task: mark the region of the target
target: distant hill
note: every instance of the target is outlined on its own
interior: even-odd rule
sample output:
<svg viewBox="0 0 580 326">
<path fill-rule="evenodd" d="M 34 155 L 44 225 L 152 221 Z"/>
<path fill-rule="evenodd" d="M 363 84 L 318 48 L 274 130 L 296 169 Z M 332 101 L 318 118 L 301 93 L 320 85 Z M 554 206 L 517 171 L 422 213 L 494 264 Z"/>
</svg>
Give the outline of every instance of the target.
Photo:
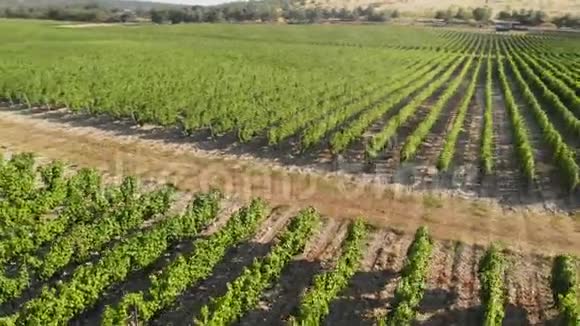
<svg viewBox="0 0 580 326">
<path fill-rule="evenodd" d="M 159 9 L 173 7 L 184 7 L 181 5 L 176 5 L 144 1 L 118 0 L 0 0 L 0 8 L 30 7 L 35 8 L 65 6 L 99 5 L 99 7 L 112 9 L 113 8 L 137 10 L 138 9 L 142 10 Z"/>
<path fill-rule="evenodd" d="M 397 10 L 404 12 L 427 13 L 442 9 L 447 9 L 452 6 L 469 7 L 473 8 L 487 6 L 491 7 L 496 13 L 502 10 L 525 9 L 529 9 L 542 10 L 550 14 L 557 14 L 567 12 L 574 14 L 580 14 L 580 0 L 299 0 L 305 7 L 342 8 L 353 9 L 357 7 L 363 7 L 372 6 L 378 9 Z"/>
</svg>

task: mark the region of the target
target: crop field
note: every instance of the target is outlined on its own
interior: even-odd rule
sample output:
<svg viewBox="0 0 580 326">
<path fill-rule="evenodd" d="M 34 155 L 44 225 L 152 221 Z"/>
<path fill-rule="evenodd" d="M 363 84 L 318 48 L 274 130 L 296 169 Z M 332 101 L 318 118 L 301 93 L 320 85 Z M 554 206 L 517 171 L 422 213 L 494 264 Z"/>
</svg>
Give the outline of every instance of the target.
<svg viewBox="0 0 580 326">
<path fill-rule="evenodd" d="M 44 23 L 35 24 L 6 21 L 0 23 L 0 95 L 7 104 L 70 110 L 165 127 L 186 135 L 201 148 L 276 160 L 287 165 L 304 166 L 359 175 L 386 183 L 399 183 L 414 189 L 448 189 L 472 196 L 496 198 L 508 205 L 551 203 L 569 209 L 578 207 L 580 111 L 580 37 L 555 33 L 499 34 L 482 31 L 471 32 L 413 27 L 347 26 L 150 26 L 67 29 Z"/>
<path fill-rule="evenodd" d="M 272 208 L 260 198 L 241 202 L 226 198 L 216 189 L 191 196 L 172 187 L 143 184 L 133 176 L 114 182 L 105 182 L 101 173 L 91 169 L 70 170 L 58 161 L 38 164 L 31 153 L 19 153 L 0 162 L 1 229 L 0 250 L 0 309 L 2 325 L 189 325 L 364 325 L 368 324 L 407 325 L 413 323 L 428 325 L 503 325 L 541 324 L 574 325 L 579 321 L 577 295 L 577 263 L 573 257 L 565 255 L 555 257 L 504 250 L 493 245 L 488 248 L 451 241 L 434 241 L 425 227 L 419 228 L 413 237 L 390 229 L 373 227 L 361 219 L 347 220 L 323 218 L 312 208 L 297 211 L 280 206 Z"/>
<path fill-rule="evenodd" d="M 387 25 L 316 25 L 312 26 L 209 24 L 170 26 L 140 25 L 67 28 L 51 22 L 0 20 L 0 197 L 0 326 L 25 325 L 540 325 L 580 325 L 579 295 L 580 201 L 580 36 L 555 32 L 499 33 L 483 29 L 456 29 Z"/>
</svg>

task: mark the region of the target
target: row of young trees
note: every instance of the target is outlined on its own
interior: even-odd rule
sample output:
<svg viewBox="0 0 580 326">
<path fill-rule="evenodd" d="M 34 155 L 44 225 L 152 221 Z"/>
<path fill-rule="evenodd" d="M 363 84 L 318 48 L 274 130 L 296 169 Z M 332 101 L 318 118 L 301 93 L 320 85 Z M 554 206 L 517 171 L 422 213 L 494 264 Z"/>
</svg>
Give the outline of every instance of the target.
<svg viewBox="0 0 580 326">
<path fill-rule="evenodd" d="M 493 19 L 512 21 L 516 21 L 527 26 L 537 26 L 546 23 L 552 23 L 559 27 L 580 28 L 580 16 L 567 13 L 560 16 L 549 17 L 548 13 L 542 10 L 527 9 L 513 10 L 511 11 L 503 10 L 494 15 L 493 10 L 489 7 L 466 8 L 460 7 L 452 7 L 446 10 L 437 10 L 434 15 L 434 18 L 448 21 L 459 20 L 465 21 L 472 20 L 479 22 L 488 22 Z"/>
<path fill-rule="evenodd" d="M 104 5 L 96 2 L 84 2 L 59 5 L 55 4 L 49 7 L 45 7 L 32 4 L 24 5 L 20 2 L 18 6 L 13 5 L 0 9 L 0 17 L 15 18 L 26 18 L 68 21 L 101 22 L 127 22 L 142 19 L 149 19 L 156 23 L 188 23 L 211 22 L 277 21 L 283 19 L 288 22 L 301 23 L 315 23 L 324 20 L 359 21 L 384 22 L 394 18 L 399 18 L 401 14 L 398 9 L 390 10 L 379 10 L 375 6 L 357 7 L 355 9 L 311 7 L 299 3 L 293 4 L 283 1 L 264 1 L 236 2 L 214 6 L 136 6 L 132 4 L 125 8 L 121 6 Z M 525 25 L 535 26 L 547 22 L 551 22 L 560 27 L 580 28 L 580 16 L 569 14 L 549 18 L 546 12 L 540 10 L 523 9 L 510 11 L 500 11 L 495 17 L 496 19 L 518 21 Z M 494 17 L 492 8 L 486 7 L 469 8 L 453 7 L 446 10 L 436 10 L 434 18 L 450 21 L 454 19 L 463 20 L 474 20 L 480 22 L 487 22 Z M 145 7 L 155 7 L 149 9 Z"/>
<path fill-rule="evenodd" d="M 337 9 L 333 8 L 309 7 L 281 5 L 266 1 L 253 1 L 249 2 L 238 2 L 216 6 L 196 6 L 163 10 L 159 9 L 151 10 L 149 15 L 154 23 L 170 23 L 174 24 L 183 23 L 216 22 L 239 22 L 250 21 L 272 22 L 282 20 L 293 23 L 316 23 L 325 20 L 358 21 L 384 22 L 394 18 L 398 18 L 400 14 L 398 10 L 388 11 L 378 10 L 371 6 L 365 8 L 359 7 L 352 10 L 345 8 Z"/>
<path fill-rule="evenodd" d="M 93 4 L 89 5 L 85 4 L 74 5 L 43 7 L 11 7 L 0 9 L 0 17 L 9 18 L 32 19 L 42 19 L 62 21 L 100 22 L 112 23 L 117 22 L 127 22 L 134 21 L 139 17 L 145 18 L 148 14 L 146 11 L 135 11 L 116 8 L 109 8 Z"/>
</svg>

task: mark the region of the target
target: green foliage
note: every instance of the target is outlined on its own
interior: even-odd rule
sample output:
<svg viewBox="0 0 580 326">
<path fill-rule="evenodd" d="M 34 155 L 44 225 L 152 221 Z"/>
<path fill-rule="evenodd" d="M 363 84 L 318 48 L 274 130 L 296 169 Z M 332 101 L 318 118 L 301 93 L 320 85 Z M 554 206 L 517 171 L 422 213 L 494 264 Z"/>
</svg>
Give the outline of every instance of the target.
<svg viewBox="0 0 580 326">
<path fill-rule="evenodd" d="M 493 11 L 491 8 L 487 7 L 478 7 L 474 9 L 473 9 L 472 13 L 473 17 L 476 21 L 486 22 L 490 20 L 493 16 Z"/>
<path fill-rule="evenodd" d="M 508 54 L 506 58 L 510 65 L 511 69 L 525 101 L 526 101 L 543 133 L 544 141 L 551 147 L 553 154 L 554 162 L 559 168 L 570 191 L 574 190 L 580 181 L 580 169 L 575 160 L 575 152 L 566 143 L 561 135 L 554 126 L 546 113 L 542 108 L 535 95 L 520 72 L 519 66 L 526 71 L 526 75 L 533 78 L 533 73 L 525 63 L 519 59 L 517 53 L 512 56 Z"/>
<path fill-rule="evenodd" d="M 415 318 L 416 314 L 416 310 L 423 297 L 425 288 L 431 254 L 433 248 L 433 244 L 426 228 L 421 226 L 417 231 L 413 242 L 409 248 L 407 254 L 407 259 L 401 273 L 401 278 L 395 291 L 394 307 L 389 313 L 385 321 L 378 322 L 394 326 L 405 325 L 410 325 Z"/>
<path fill-rule="evenodd" d="M 449 69 L 442 74 L 438 79 L 429 84 L 409 101 L 396 115 L 391 118 L 382 130 L 373 137 L 367 146 L 366 151 L 368 157 L 375 157 L 384 149 L 387 144 L 396 133 L 397 130 L 413 115 L 423 102 L 444 85 L 446 81 L 450 78 L 454 71 L 464 60 L 456 60 Z"/>
<path fill-rule="evenodd" d="M 445 140 L 444 146 L 440 154 L 437 164 L 438 169 L 442 171 L 447 171 L 455 154 L 455 148 L 460 132 L 464 130 L 464 123 L 470 104 L 475 93 L 477 82 L 479 75 L 482 60 L 480 57 L 472 74 L 472 77 L 461 103 L 458 108 L 456 116 L 450 131 L 448 133 Z"/>
<path fill-rule="evenodd" d="M 333 135 L 330 141 L 330 147 L 334 153 L 339 153 L 345 151 L 350 144 L 364 133 L 372 123 L 393 109 L 398 104 L 402 102 L 412 94 L 423 87 L 435 77 L 449 67 L 450 62 L 454 59 L 453 55 L 447 54 L 442 57 L 435 58 L 432 65 L 427 65 L 418 69 L 414 67 L 415 72 L 409 75 L 401 77 L 401 79 L 391 84 L 391 90 L 397 90 L 389 94 L 386 101 L 376 104 L 370 109 L 364 112 L 355 120 Z"/>
<path fill-rule="evenodd" d="M 560 255 L 555 257 L 552 268 L 551 287 L 553 292 L 554 300 L 562 318 L 563 325 L 570 326 L 577 326 L 580 322 L 580 306 L 578 302 L 579 293 L 578 272 L 577 264 L 574 257 L 567 255 Z"/>
<path fill-rule="evenodd" d="M 190 256 L 180 256 L 158 274 L 151 274 L 151 287 L 146 291 L 125 294 L 118 305 L 106 309 L 103 316 L 102 325 L 117 325 L 125 323 L 130 318 L 144 323 L 151 319 L 156 313 L 172 304 L 180 294 L 197 282 L 211 275 L 213 269 L 224 256 L 230 247 L 248 238 L 257 228 L 265 216 L 265 203 L 257 198 L 248 206 L 241 209 L 233 215 L 222 229 L 205 239 L 198 240 L 193 243 L 194 251 Z M 136 312 L 136 316 L 130 316 L 131 312 Z"/>
<path fill-rule="evenodd" d="M 486 59 L 485 92 L 484 124 L 482 134 L 481 153 L 483 172 L 487 175 L 491 174 L 494 170 L 493 141 L 494 134 L 493 125 L 493 110 L 494 110 L 492 98 L 493 88 L 493 61 L 490 54 Z"/>
<path fill-rule="evenodd" d="M 362 251 L 365 237 L 367 232 L 367 228 L 362 220 L 357 220 L 351 225 L 348 236 L 343 244 L 341 255 L 333 270 L 318 274 L 315 278 L 313 284 L 302 297 L 299 307 L 299 312 L 297 316 L 291 318 L 293 325 L 319 325 L 327 314 L 329 314 L 331 301 L 347 286 L 349 281 L 358 269 L 363 252 Z"/>
<path fill-rule="evenodd" d="M 535 161 L 532 147 L 529 140 L 529 132 L 524 119 L 521 114 L 520 109 L 516 103 L 505 72 L 503 59 L 497 58 L 500 85 L 503 91 L 505 103 L 509 116 L 516 145 L 516 151 L 519 161 L 521 170 L 528 180 L 534 180 L 536 175 L 535 166 Z M 497 53 L 499 56 L 499 48 L 496 48 Z"/>
<path fill-rule="evenodd" d="M 417 127 L 407 139 L 401 151 L 401 160 L 405 161 L 414 157 L 417 151 L 422 144 L 428 134 L 440 117 L 447 104 L 456 93 L 468 71 L 470 70 L 473 57 L 469 56 L 457 77 L 451 81 L 447 87 L 438 98 L 436 103 L 431 107 L 427 116 Z M 460 132 L 458 128 L 457 133 Z M 444 168 L 441 165 L 440 168 Z"/>
<path fill-rule="evenodd" d="M 6 324 L 14 323 L 19 324 L 65 324 L 77 314 L 94 305 L 110 285 L 125 280 L 131 271 L 138 270 L 150 265 L 157 259 L 177 240 L 196 235 L 212 221 L 217 213 L 221 196 L 219 192 L 214 192 L 198 195 L 188 207 L 184 213 L 166 219 L 149 229 L 143 230 L 125 239 L 113 247 L 104 251 L 99 261 L 94 264 L 82 265 L 75 270 L 70 279 L 55 286 L 43 288 L 39 296 L 27 302 L 20 311 L 12 315 L 3 317 L 0 322 Z"/>
<path fill-rule="evenodd" d="M 273 247 L 268 255 L 261 259 L 256 259 L 251 266 L 245 268 L 240 276 L 227 286 L 227 292 L 222 296 L 211 299 L 211 303 L 201 308 L 200 315 L 193 321 L 197 325 L 228 325 L 234 322 L 246 312 L 257 305 L 264 290 L 280 277 L 282 271 L 292 257 L 302 251 L 320 216 L 312 209 L 306 209 L 293 219 L 289 226 L 281 235 L 278 243 Z"/>
<path fill-rule="evenodd" d="M 501 326 L 505 315 L 506 291 L 503 278 L 505 270 L 505 264 L 503 255 L 498 245 L 492 244 L 488 249 L 482 258 L 479 264 L 479 269 L 478 273 L 481 286 L 480 295 L 482 303 L 484 307 L 484 318 L 483 325 L 490 326 Z"/>
<path fill-rule="evenodd" d="M 501 20 L 506 20 L 517 21 L 523 25 L 527 25 L 536 26 L 548 21 L 548 17 L 547 13 L 541 10 L 523 9 L 523 8 L 519 10 L 505 11 L 499 11 L 497 18 Z"/>
</svg>

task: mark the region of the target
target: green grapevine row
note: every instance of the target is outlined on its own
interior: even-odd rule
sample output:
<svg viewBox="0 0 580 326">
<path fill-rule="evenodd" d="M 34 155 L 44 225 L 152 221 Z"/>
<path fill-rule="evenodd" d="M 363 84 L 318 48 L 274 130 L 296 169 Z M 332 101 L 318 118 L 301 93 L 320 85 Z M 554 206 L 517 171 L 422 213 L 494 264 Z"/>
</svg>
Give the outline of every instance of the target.
<svg viewBox="0 0 580 326">
<path fill-rule="evenodd" d="M 569 326 L 576 326 L 580 324 L 580 305 L 578 301 L 579 293 L 578 271 L 576 262 L 574 257 L 567 255 L 560 255 L 554 258 L 551 280 L 551 286 L 553 293 L 554 301 L 560 312 L 562 319 L 562 325 Z"/>
<path fill-rule="evenodd" d="M 576 163 L 574 151 L 567 146 L 560 134 L 553 125 L 547 115 L 542 108 L 521 74 L 517 66 L 509 54 L 506 54 L 506 59 L 510 64 L 513 75 L 522 93 L 523 97 L 531 111 L 542 131 L 544 141 L 549 145 L 552 150 L 554 158 L 554 163 L 558 166 L 563 177 L 569 189 L 574 190 L 580 181 L 580 169 Z"/>
<path fill-rule="evenodd" d="M 298 112 L 294 115 L 288 115 L 282 123 L 268 130 L 268 139 L 270 144 L 276 144 L 299 131 L 302 128 L 312 128 L 312 126 L 316 126 L 318 121 L 325 118 L 338 108 L 343 111 L 349 108 L 356 109 L 362 105 L 356 105 L 361 101 L 363 108 L 365 103 L 368 104 L 383 93 L 384 84 L 378 85 L 369 84 L 363 86 L 361 90 L 357 90 L 350 93 L 346 92 L 346 89 L 342 91 L 343 96 L 341 96 L 340 101 L 332 101 L 324 100 L 320 101 L 319 107 L 316 111 L 308 108 Z M 413 69 L 413 65 L 409 65 L 394 69 L 393 73 L 405 73 L 409 70 Z M 387 86 L 391 80 L 394 80 L 395 76 L 389 76 L 386 81 Z M 416 63 L 421 61 L 414 61 Z M 305 132 L 303 131 L 303 138 Z"/>
<path fill-rule="evenodd" d="M 392 94 L 386 101 L 375 106 L 362 114 L 349 124 L 342 130 L 334 134 L 330 141 L 331 150 L 335 153 L 339 153 L 344 151 L 355 139 L 359 138 L 370 125 L 379 118 L 390 111 L 398 104 L 415 92 L 423 87 L 436 76 L 447 68 L 449 64 L 456 56 L 447 55 L 433 63 L 437 65 L 429 71 L 425 71 L 419 70 L 421 78 L 420 80 L 415 80 L 412 84 L 405 86 L 407 80 L 402 80 L 396 83 L 395 89 L 400 89 Z"/>
<path fill-rule="evenodd" d="M 493 110 L 494 110 L 492 98 L 493 94 L 493 61 L 490 54 L 486 59 L 485 103 L 484 118 L 484 122 L 482 134 L 481 153 L 483 172 L 487 175 L 491 174 L 494 169 L 494 160 L 493 149 L 494 145 L 493 138 Z"/>
<path fill-rule="evenodd" d="M 440 78 L 427 86 L 418 94 L 411 99 L 396 115 L 392 117 L 381 131 L 373 136 L 366 149 L 368 157 L 376 157 L 379 152 L 383 150 L 389 140 L 395 135 L 397 130 L 412 116 L 413 116 L 420 105 L 434 93 L 444 86 L 448 79 L 451 77 L 455 70 L 465 59 L 464 57 L 462 60 L 456 60 Z"/>
<path fill-rule="evenodd" d="M 440 116 L 446 105 L 455 94 L 461 85 L 468 71 L 470 70 L 473 59 L 473 57 L 469 57 L 459 74 L 447 87 L 439 97 L 436 103 L 431 107 L 427 116 L 417 127 L 405 142 L 401 150 L 401 160 L 405 161 L 414 157 L 418 149 L 422 145 L 423 141 L 440 117 Z"/>
<path fill-rule="evenodd" d="M 400 80 L 402 85 L 415 84 L 417 78 L 419 78 L 432 67 L 426 65 L 417 69 L 417 67 L 411 67 L 407 70 L 402 71 L 393 75 L 391 80 L 386 82 L 386 87 L 380 91 L 387 94 L 382 94 L 380 98 L 372 97 L 365 98 L 361 101 L 342 107 L 337 108 L 322 118 L 322 119 L 311 124 L 303 130 L 300 136 L 302 148 L 306 149 L 318 143 L 327 133 L 346 121 L 349 117 L 356 116 L 370 107 L 378 105 L 383 100 L 389 97 L 399 84 L 396 80 Z"/>
<path fill-rule="evenodd" d="M 313 284 L 303 296 L 300 303 L 298 315 L 292 319 L 292 324 L 304 326 L 319 325 L 325 316 L 329 313 L 331 301 L 346 287 L 349 281 L 357 271 L 360 263 L 364 241 L 367 231 L 365 224 L 361 220 L 357 220 L 351 225 L 348 236 L 343 245 L 342 249 L 342 253 L 334 269 L 330 271 L 317 275 L 314 280 Z"/>
<path fill-rule="evenodd" d="M 114 238 L 125 235 L 129 231 L 137 228 L 145 221 L 156 215 L 164 215 L 170 207 L 173 189 L 169 187 L 138 197 L 134 178 L 128 176 L 120 187 L 121 194 L 124 198 L 121 205 L 115 207 L 114 211 L 99 217 L 94 224 L 76 224 L 64 235 L 54 240 L 51 244 L 47 254 L 40 257 L 29 257 L 23 258 L 26 262 L 21 268 L 17 278 L 12 280 L 5 278 L 4 275 L 0 276 L 0 280 L 5 286 L 0 289 L 0 303 L 17 296 L 30 284 L 30 266 L 35 271 L 39 278 L 45 280 L 50 278 L 58 271 L 72 262 L 79 263 L 86 260 L 92 252 L 97 252 Z"/>
<path fill-rule="evenodd" d="M 484 311 L 484 316 L 483 325 L 490 326 L 501 326 L 505 315 L 505 306 L 506 300 L 505 287 L 503 278 L 505 270 L 505 264 L 503 255 L 500 250 L 496 245 L 491 245 L 482 258 L 479 264 L 479 278 L 481 286 L 480 295 Z"/>
<path fill-rule="evenodd" d="M 301 212 L 290 224 L 280 237 L 279 242 L 275 245 L 267 256 L 254 262 L 251 266 L 245 268 L 239 277 L 227 286 L 228 290 L 223 296 L 211 299 L 211 303 L 201 308 L 200 314 L 195 320 L 196 325 L 228 325 L 234 322 L 242 316 L 250 309 L 257 305 L 264 289 L 271 285 L 274 281 L 278 279 L 283 269 L 295 255 L 302 251 L 319 218 L 318 214 L 312 209 L 308 209 Z"/>
<path fill-rule="evenodd" d="M 535 178 L 535 163 L 532 146 L 529 141 L 528 130 L 525 122 L 515 101 L 505 72 L 503 59 L 499 58 L 497 60 L 500 85 L 503 92 L 506 108 L 507 109 L 512 126 L 512 131 L 514 136 L 516 151 L 522 172 L 529 181 Z M 499 52 L 499 48 L 495 50 Z"/>
<path fill-rule="evenodd" d="M 194 236 L 210 223 L 216 216 L 221 196 L 216 191 L 196 197 L 184 214 L 172 217 L 161 222 L 154 227 L 140 232 L 105 252 L 97 263 L 78 267 L 74 272 L 70 280 L 52 288 L 44 288 L 39 296 L 27 302 L 22 309 L 14 315 L 3 317 L 0 322 L 6 325 L 33 324 L 40 325 L 60 325 L 65 324 L 77 314 L 92 306 L 109 286 L 126 279 L 131 271 L 143 268 L 151 264 L 176 240 Z"/>
<path fill-rule="evenodd" d="M 422 227 L 416 231 L 415 238 L 408 251 L 407 258 L 401 274 L 401 278 L 395 291 L 395 300 L 393 310 L 391 310 L 386 319 L 386 324 L 394 326 L 403 325 L 409 325 L 415 319 L 417 307 L 423 298 L 433 244 L 426 228 Z"/>
<path fill-rule="evenodd" d="M 473 75 L 457 112 L 456 117 L 450 130 L 446 137 L 444 146 L 438 160 L 437 165 L 438 169 L 442 171 L 447 171 L 455 154 L 456 145 L 459 134 L 462 130 L 469 106 L 475 93 L 476 87 L 481 65 L 483 59 L 480 57 L 473 72 Z"/>
<path fill-rule="evenodd" d="M 129 320 L 137 320 L 144 323 L 152 318 L 156 313 L 169 306 L 183 291 L 197 282 L 206 278 L 210 275 L 218 262 L 223 258 L 230 247 L 249 237 L 257 228 L 265 215 L 265 204 L 260 200 L 254 200 L 249 206 L 241 209 L 231 217 L 223 229 L 205 239 L 201 239 L 194 242 L 194 251 L 189 257 L 180 256 L 159 274 L 151 275 L 151 285 L 146 293 L 141 292 L 125 294 L 117 306 L 107 308 L 104 313 L 102 325 L 118 325 L 127 324 Z M 129 314 L 136 310 L 136 316 L 131 318 Z"/>
<path fill-rule="evenodd" d="M 536 74 L 551 90 L 557 94 L 564 103 L 578 116 L 580 116 L 580 100 L 573 89 L 570 88 L 566 83 L 554 76 L 549 69 L 545 69 L 533 58 L 524 52 L 522 51 L 521 56 L 527 63 L 530 67 Z"/>
<path fill-rule="evenodd" d="M 0 263 L 3 264 L 12 258 L 36 250 L 42 245 L 50 241 L 67 230 L 69 226 L 76 222 L 89 222 L 111 207 L 103 197 L 101 189 L 101 176 L 95 170 L 83 169 L 67 181 L 67 192 L 66 203 L 62 204 L 64 208 L 55 219 L 45 219 L 31 223 L 25 223 L 20 225 L 16 225 L 5 232 L 0 240 Z"/>
<path fill-rule="evenodd" d="M 554 92 L 552 92 L 523 60 L 511 49 L 514 61 L 518 64 L 524 77 L 529 81 L 532 86 L 539 94 L 548 107 L 555 111 L 560 117 L 569 131 L 576 135 L 580 135 L 580 120 L 569 110 L 565 106 Z M 508 49 L 505 48 L 505 42 L 504 45 L 504 51 L 508 53 Z"/>
</svg>

